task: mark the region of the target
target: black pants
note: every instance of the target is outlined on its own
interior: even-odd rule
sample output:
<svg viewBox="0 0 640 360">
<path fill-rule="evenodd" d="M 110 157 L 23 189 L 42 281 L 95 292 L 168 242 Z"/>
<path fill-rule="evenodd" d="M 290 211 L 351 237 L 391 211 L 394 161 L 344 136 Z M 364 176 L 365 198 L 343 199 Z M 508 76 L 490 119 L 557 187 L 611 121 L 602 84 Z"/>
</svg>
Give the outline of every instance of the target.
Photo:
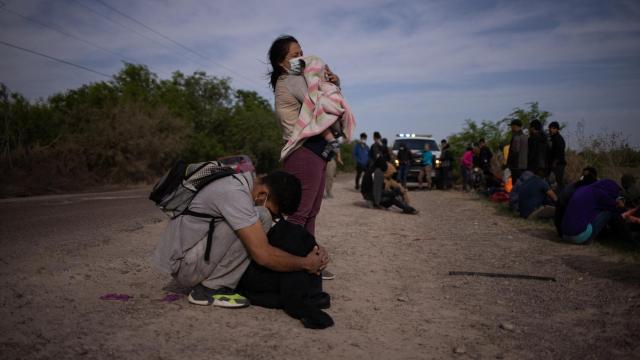
<svg viewBox="0 0 640 360">
<path fill-rule="evenodd" d="M 363 173 L 366 169 L 366 165 L 357 164 L 356 167 L 356 173 L 355 184 L 355 188 L 358 189 L 360 188 L 360 180 Z"/>
<path fill-rule="evenodd" d="M 564 177 L 565 165 L 555 165 L 557 166 L 552 166 L 550 172 L 554 174 L 557 186 L 557 192 L 558 192 L 564 188 Z"/>
<path fill-rule="evenodd" d="M 442 180 L 442 188 L 445 190 L 449 189 L 452 187 L 451 182 L 451 168 L 449 167 L 443 167 L 441 168 Z"/>
<path fill-rule="evenodd" d="M 412 208 L 401 199 L 402 195 L 400 189 L 395 189 L 391 191 L 384 190 L 382 194 L 380 205 L 386 208 L 388 208 L 392 206 L 396 206 L 405 212 L 409 212 Z"/>
</svg>

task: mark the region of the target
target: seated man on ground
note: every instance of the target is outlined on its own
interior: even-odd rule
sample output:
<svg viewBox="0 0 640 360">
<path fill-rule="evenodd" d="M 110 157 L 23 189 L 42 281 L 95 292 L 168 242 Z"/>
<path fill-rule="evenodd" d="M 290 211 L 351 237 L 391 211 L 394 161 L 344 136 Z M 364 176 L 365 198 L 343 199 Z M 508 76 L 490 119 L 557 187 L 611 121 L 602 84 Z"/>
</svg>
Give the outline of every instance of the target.
<svg viewBox="0 0 640 360">
<path fill-rule="evenodd" d="M 585 167 L 582 171 L 582 175 L 578 181 L 563 188 L 558 196 L 558 200 L 556 203 L 556 207 L 554 217 L 554 222 L 558 235 L 562 237 L 562 220 L 569 202 L 576 190 L 583 186 L 592 184 L 598 180 L 597 170 L 592 167 Z"/>
<path fill-rule="evenodd" d="M 238 286 L 238 291 L 247 297 L 252 304 L 265 307 L 282 309 L 293 318 L 300 319 L 305 327 L 317 329 L 325 328 L 333 325 L 333 319 L 321 310 L 330 306 L 330 296 L 322 291 L 321 275 L 311 274 L 305 271 L 281 272 L 274 271 L 252 261 L 242 277 Z M 301 183 L 297 178 L 291 177 L 289 182 L 273 181 L 273 176 L 263 178 L 262 182 L 271 189 L 270 196 L 273 201 L 266 205 L 276 222 L 267 233 L 269 244 L 297 256 L 304 256 L 318 246 L 313 236 L 303 226 L 291 223 L 284 219 L 284 215 L 295 213 L 300 203 L 302 192 Z"/>
<path fill-rule="evenodd" d="M 416 209 L 409 205 L 409 195 L 407 189 L 393 179 L 393 175 L 395 168 L 391 163 L 388 163 L 384 176 L 382 195 L 380 205 L 385 208 L 388 208 L 394 205 L 401 209 L 405 214 L 417 214 L 418 212 Z"/>
<path fill-rule="evenodd" d="M 189 205 L 189 209 L 196 212 L 223 218 L 215 224 L 208 260 L 204 260 L 210 219 L 186 215 L 176 217 L 171 220 L 162 235 L 154 254 L 153 261 L 156 268 L 171 275 L 180 285 L 192 288 L 188 299 L 190 303 L 200 305 L 212 305 L 226 307 L 243 307 L 249 305 L 249 301 L 234 290 L 251 260 L 274 271 L 285 272 L 294 272 L 305 271 L 314 275 L 325 268 L 328 262 L 328 256 L 324 248 L 317 246 L 303 257 L 290 254 L 269 244 L 266 234 L 272 223 L 270 212 L 278 213 L 280 202 L 287 198 L 288 186 L 298 180 L 292 175 L 277 171 L 259 179 L 254 179 L 251 173 L 242 173 L 220 179 L 208 184 L 197 193 Z M 260 202 L 265 207 L 256 207 L 254 202 Z"/>
<path fill-rule="evenodd" d="M 563 240 L 577 244 L 585 244 L 590 243 L 609 225 L 614 232 L 622 238 L 627 236 L 620 225 L 622 221 L 621 213 L 624 208 L 624 204 L 620 196 L 620 188 L 613 180 L 605 179 L 596 182 L 590 185 L 583 186 L 576 190 L 570 200 L 562 221 L 562 228 Z"/>
<path fill-rule="evenodd" d="M 376 175 L 369 170 L 363 176 L 361 188 L 361 192 L 363 197 L 371 207 L 378 208 L 383 208 L 387 209 L 394 205 L 401 209 L 403 213 L 412 214 L 416 214 L 419 212 L 404 201 L 408 198 L 408 194 L 404 188 L 392 178 L 393 172 L 395 168 L 389 163 L 385 163 L 383 167 L 385 169 L 381 181 L 376 181 Z M 406 198 L 402 196 L 405 194 Z"/>
<path fill-rule="evenodd" d="M 553 217 L 554 207 L 551 205 L 557 201 L 557 197 L 544 178 L 529 171 L 525 171 L 517 181 L 511 193 L 510 204 L 519 214 L 523 218 L 549 218 Z"/>
</svg>

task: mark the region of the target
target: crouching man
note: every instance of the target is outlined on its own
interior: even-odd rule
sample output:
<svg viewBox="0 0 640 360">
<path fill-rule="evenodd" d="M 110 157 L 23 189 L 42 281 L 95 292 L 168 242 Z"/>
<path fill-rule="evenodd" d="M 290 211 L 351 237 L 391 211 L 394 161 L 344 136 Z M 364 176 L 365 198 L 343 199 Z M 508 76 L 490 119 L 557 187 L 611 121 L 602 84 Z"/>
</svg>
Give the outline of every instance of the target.
<svg viewBox="0 0 640 360">
<path fill-rule="evenodd" d="M 294 256 L 269 244 L 266 234 L 272 223 L 271 214 L 280 214 L 280 207 L 286 207 L 287 202 L 295 201 L 288 190 L 291 184 L 298 180 L 292 175 L 278 170 L 261 178 L 253 179 L 251 173 L 238 174 L 217 180 L 207 185 L 194 197 L 189 206 L 190 211 L 221 217 L 215 224 L 208 261 L 204 260 L 210 219 L 186 215 L 176 217 L 170 221 L 162 236 L 153 256 L 154 266 L 165 273 L 171 274 L 180 285 L 192 288 L 188 299 L 190 303 L 201 305 L 212 305 L 234 308 L 248 306 L 249 301 L 234 290 L 252 259 L 258 264 L 278 272 L 305 271 L 316 274 L 327 266 L 328 258 L 326 250 L 321 247 L 316 247 L 305 257 Z"/>
</svg>

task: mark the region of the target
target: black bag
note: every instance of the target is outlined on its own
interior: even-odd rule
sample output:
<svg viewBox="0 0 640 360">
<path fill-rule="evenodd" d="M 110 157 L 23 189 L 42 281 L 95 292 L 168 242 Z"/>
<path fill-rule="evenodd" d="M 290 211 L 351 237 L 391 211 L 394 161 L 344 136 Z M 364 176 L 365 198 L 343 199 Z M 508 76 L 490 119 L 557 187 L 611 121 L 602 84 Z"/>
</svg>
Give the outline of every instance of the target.
<svg viewBox="0 0 640 360">
<path fill-rule="evenodd" d="M 216 161 L 209 161 L 200 163 L 196 163 L 187 165 L 184 161 L 180 160 L 156 183 L 148 198 L 152 201 L 169 216 L 173 219 L 179 216 L 186 215 L 210 219 L 205 254 L 205 261 L 209 261 L 212 238 L 216 220 L 221 220 L 222 217 L 192 211 L 188 208 L 192 200 L 199 191 L 207 185 L 219 179 L 232 175 L 236 173 L 233 169 L 227 167 Z"/>
</svg>

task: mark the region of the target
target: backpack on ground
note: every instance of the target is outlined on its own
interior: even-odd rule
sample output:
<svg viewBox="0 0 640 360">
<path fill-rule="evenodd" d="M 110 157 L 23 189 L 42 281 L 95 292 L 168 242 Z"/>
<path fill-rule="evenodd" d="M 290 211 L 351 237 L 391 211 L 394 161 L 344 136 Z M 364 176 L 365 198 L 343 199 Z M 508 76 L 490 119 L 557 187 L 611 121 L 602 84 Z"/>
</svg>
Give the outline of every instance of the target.
<svg viewBox="0 0 640 360">
<path fill-rule="evenodd" d="M 210 219 L 205 254 L 205 261 L 209 260 L 213 232 L 215 227 L 215 221 L 222 219 L 222 217 L 191 211 L 189 206 L 194 197 L 202 188 L 216 180 L 233 175 L 236 173 L 232 168 L 227 167 L 216 161 L 210 161 L 191 164 L 187 164 L 180 159 L 155 185 L 149 197 L 163 212 L 173 219 L 177 217 L 186 215 Z"/>
</svg>

